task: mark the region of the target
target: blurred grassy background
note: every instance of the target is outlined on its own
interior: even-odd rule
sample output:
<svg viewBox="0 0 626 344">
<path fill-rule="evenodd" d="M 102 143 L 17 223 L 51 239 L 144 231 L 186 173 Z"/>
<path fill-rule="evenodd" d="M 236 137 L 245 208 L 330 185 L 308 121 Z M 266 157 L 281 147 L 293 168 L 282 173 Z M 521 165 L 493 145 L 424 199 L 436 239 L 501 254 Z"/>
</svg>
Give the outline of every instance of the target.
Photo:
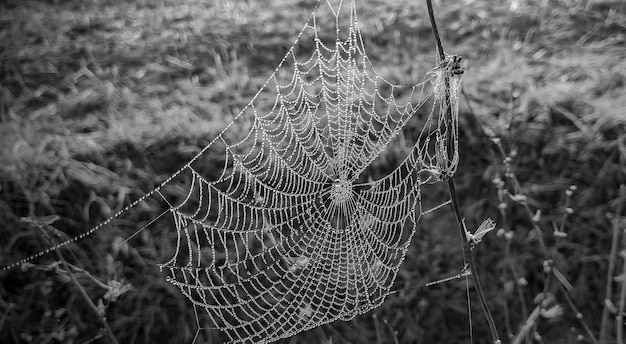
<svg viewBox="0 0 626 344">
<path fill-rule="evenodd" d="M 20 218 L 57 215 L 55 236 L 74 236 L 96 224 L 155 186 L 205 145 L 248 102 L 280 60 L 313 7 L 314 0 L 180 1 L 131 0 L 36 1 L 4 0 L 0 4 L 0 261 L 4 265 L 51 246 L 39 230 Z M 434 1 L 446 51 L 464 56 L 467 66 L 464 82 L 467 97 L 461 101 L 462 161 L 456 178 L 467 224 L 473 228 L 489 215 L 515 235 L 511 241 L 491 233 L 477 249 L 481 277 L 504 342 L 525 320 L 521 308 L 534 309 L 533 298 L 544 289 L 543 257 L 528 216 L 510 199 L 506 220 L 499 215 L 497 190 L 492 181 L 505 173 L 502 158 L 489 152 L 493 146 L 485 134 L 500 137 L 532 210 L 542 209 L 540 225 L 552 245 L 552 223 L 558 223 L 564 213 L 565 191 L 571 184 L 578 187 L 569 206 L 575 211 L 566 222 L 568 236 L 558 247 L 554 262 L 573 285 L 572 299 L 595 334 L 599 331 L 613 224 L 607 214 L 624 215 L 626 172 L 626 6 L 623 1 L 558 0 L 528 1 L 526 0 Z M 67 259 L 106 284 L 113 280 L 133 287 L 115 300 L 84 272 L 75 274 L 91 298 L 100 305 L 120 343 L 191 343 L 196 330 L 194 311 L 185 297 L 162 277 L 155 264 L 166 260 L 174 234 L 166 225 L 145 231 L 127 244 L 118 244 L 162 210 L 148 201 L 115 226 L 110 226 L 62 250 Z M 286 343 L 394 343 L 394 330 L 400 343 L 467 343 L 470 335 L 465 280 L 459 280 L 426 288 L 417 286 L 458 273 L 464 264 L 451 212 L 439 210 L 424 217 L 396 282 L 398 290 L 384 305 L 349 322 L 336 322 L 282 341 Z M 0 343 L 62 343 L 107 342 L 98 322 L 51 254 L 23 268 L 0 273 Z M 398 83 L 413 84 L 417 64 L 424 70 L 434 66 L 435 48 L 423 1 L 363 0 L 357 5 L 368 54 L 381 74 Z M 571 343 L 584 331 L 561 295 L 554 293 L 565 309 L 562 316 L 537 322 L 544 343 Z M 472 298 L 474 342 L 487 343 L 488 333 L 477 302 Z M 424 191 L 427 204 L 436 204 L 446 192 L 435 186 Z M 385 160 L 402 155 L 404 147 L 390 147 Z M 200 340 L 218 342 L 215 331 L 204 331 Z"/>
</svg>

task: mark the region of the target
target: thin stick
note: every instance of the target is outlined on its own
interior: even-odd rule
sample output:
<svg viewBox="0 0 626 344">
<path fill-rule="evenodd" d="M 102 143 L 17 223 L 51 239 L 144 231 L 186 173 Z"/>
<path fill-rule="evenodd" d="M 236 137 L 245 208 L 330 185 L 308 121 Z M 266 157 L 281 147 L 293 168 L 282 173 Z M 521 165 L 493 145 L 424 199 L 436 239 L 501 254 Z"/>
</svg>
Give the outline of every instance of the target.
<svg viewBox="0 0 626 344">
<path fill-rule="evenodd" d="M 437 27 L 433 9 L 432 2 L 431 0 L 426 0 L 430 20 L 433 33 L 436 41 L 439 54 L 442 61 L 445 60 L 445 54 L 444 50 L 439 34 Z"/>
<path fill-rule="evenodd" d="M 464 251 L 469 253 L 467 259 L 468 259 L 469 267 L 472 272 L 471 276 L 479 298 L 480 303 L 484 313 L 490 329 L 493 343 L 500 343 L 498 332 L 496 328 L 495 323 L 489 309 L 478 275 L 472 251 L 469 243 L 466 239 L 466 232 L 455 189 L 455 185 L 453 177 L 449 175 L 448 182 L 448 187 L 455 215 L 463 243 Z M 426 0 L 428 11 L 433 33 L 436 41 L 441 61 L 445 61 L 445 52 L 443 48 L 436 24 L 436 21 L 431 0 Z M 446 86 L 448 91 L 445 92 L 445 99 L 447 110 L 447 114 L 450 120 L 452 120 L 452 114 L 449 89 L 449 81 L 446 77 Z M 447 130 L 447 136 L 448 145 L 452 145 L 451 130 Z M 454 150 L 448 149 L 448 154 L 454 154 Z"/>
</svg>

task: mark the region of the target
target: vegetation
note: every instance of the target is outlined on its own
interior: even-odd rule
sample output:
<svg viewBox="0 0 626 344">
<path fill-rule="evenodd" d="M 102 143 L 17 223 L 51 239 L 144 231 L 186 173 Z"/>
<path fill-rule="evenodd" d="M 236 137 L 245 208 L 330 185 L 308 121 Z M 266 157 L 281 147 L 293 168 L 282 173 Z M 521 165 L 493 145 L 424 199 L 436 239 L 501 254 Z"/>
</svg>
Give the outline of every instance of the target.
<svg viewBox="0 0 626 344">
<path fill-rule="evenodd" d="M 503 342 L 529 343 L 620 342 L 615 319 L 624 308 L 626 244 L 626 38 L 626 4 L 618 0 L 567 0 L 435 1 L 435 13 L 447 53 L 462 55 L 467 62 L 461 104 L 461 163 L 455 178 L 466 225 L 474 229 L 489 216 L 499 225 L 474 248 L 482 284 Z M 146 1 L 25 1 L 12 0 L 0 2 L 0 267 L 84 232 L 153 188 L 203 147 L 254 95 L 280 60 L 316 2 L 312 0 Z M 0 272 L 0 343 L 109 343 L 191 343 L 196 333 L 196 317 L 187 299 L 161 275 L 156 264 L 170 257 L 175 234 L 164 220 L 125 243 L 126 238 L 162 212 L 161 205 L 146 201 L 113 226 L 107 226 L 88 237 L 14 269 Z M 459 274 L 464 264 L 454 216 L 448 207 L 424 215 L 396 280 L 396 292 L 380 307 L 349 322 L 335 322 L 280 342 L 287 343 L 443 343 L 489 343 L 490 334 L 473 292 L 469 312 L 465 277 L 433 285 L 424 284 Z M 423 1 L 369 0 L 359 5 L 359 16 L 369 54 L 379 72 L 397 83 L 414 84 L 418 75 L 434 65 L 436 49 Z M 443 185 L 424 189 L 425 209 L 441 203 L 447 192 Z M 383 174 L 390 162 L 406 153 L 406 146 L 391 146 L 376 166 Z M 219 338 L 215 331 L 201 331 L 199 341 L 214 342 Z"/>
</svg>

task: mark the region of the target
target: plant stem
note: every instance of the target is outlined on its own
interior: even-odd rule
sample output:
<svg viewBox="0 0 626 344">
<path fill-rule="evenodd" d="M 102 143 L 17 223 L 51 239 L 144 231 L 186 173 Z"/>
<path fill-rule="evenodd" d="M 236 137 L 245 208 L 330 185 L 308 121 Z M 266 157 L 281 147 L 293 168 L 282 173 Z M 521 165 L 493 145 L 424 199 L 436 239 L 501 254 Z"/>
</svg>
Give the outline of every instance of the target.
<svg viewBox="0 0 626 344">
<path fill-rule="evenodd" d="M 590 328 L 583 318 L 582 314 L 575 305 L 570 295 L 568 290 L 566 289 L 562 283 L 558 283 L 559 288 L 564 296 L 569 305 L 574 312 L 576 317 L 589 337 L 593 344 L 598 344 L 598 342 Z"/>
<path fill-rule="evenodd" d="M 491 332 L 493 343 L 500 343 L 499 337 L 495 323 L 491 314 L 479 280 L 473 253 L 465 234 L 466 230 L 462 218 L 456 194 L 454 181 L 451 176 L 448 180 L 448 187 L 456 219 L 462 236 L 462 240 L 464 244 L 464 250 L 468 253 L 467 258 L 469 266 L 471 270 L 471 276 L 478 295 L 482 310 L 483 310 Z"/>
<path fill-rule="evenodd" d="M 79 291 L 81 295 L 88 305 L 96 315 L 99 320 L 101 324 L 105 329 L 108 337 L 112 344 L 118 344 L 118 342 L 105 318 L 101 315 L 97 307 L 93 302 L 86 292 L 82 286 L 71 271 L 69 266 L 59 251 L 59 248 L 55 248 L 56 255 L 61 261 L 64 267 L 67 271 L 72 281 Z"/>
<path fill-rule="evenodd" d="M 616 320 L 616 335 L 618 344 L 623 344 L 624 338 L 623 330 L 624 326 L 624 314 L 626 307 L 626 235 L 624 235 L 623 240 L 624 249 L 621 254 L 624 264 L 620 280 L 621 284 L 621 288 L 619 302 L 618 310 Z M 621 219 L 616 220 L 621 222 Z"/>
<path fill-rule="evenodd" d="M 380 327 L 377 315 L 373 313 L 372 317 L 374 321 L 374 324 L 376 336 L 376 344 L 382 344 L 380 329 Z"/>
<path fill-rule="evenodd" d="M 541 311 L 541 305 L 538 305 L 526 320 L 513 339 L 511 344 L 521 344 L 528 336 L 531 331 L 531 329 L 535 326 L 536 322 L 540 315 Z"/>
<path fill-rule="evenodd" d="M 513 241 L 507 239 L 505 249 L 505 260 L 512 276 L 514 280 L 520 304 L 523 319 L 529 319 L 529 314 L 526 304 L 526 299 L 524 295 L 524 291 L 520 283 L 521 279 L 511 256 L 511 242 Z M 465 99 L 468 110 L 470 114 L 480 135 L 489 140 L 491 139 L 484 130 L 471 106 L 470 100 L 464 88 L 461 88 L 461 92 Z M 510 318 L 508 315 L 508 308 L 505 299 L 504 304 L 505 313 L 507 314 L 505 322 L 507 329 L 507 334 L 512 335 L 510 322 Z M 495 148 L 494 150 L 492 143 L 488 146 L 490 147 L 489 151 L 492 161 L 496 161 L 498 152 Z M 507 215 L 506 210 L 501 210 L 502 223 L 507 223 Z M 501 143 L 498 147 L 502 152 Z"/>
<path fill-rule="evenodd" d="M 394 341 L 394 344 L 399 344 L 399 342 L 398 338 L 397 333 L 389 323 L 387 319 L 385 319 L 384 322 L 386 324 L 390 331 Z"/>
<path fill-rule="evenodd" d="M 436 41 L 439 54 L 442 61 L 445 59 L 445 53 L 439 34 L 437 27 L 433 9 L 432 2 L 431 0 L 426 0 L 431 25 L 434 36 Z"/>
<path fill-rule="evenodd" d="M 609 306 L 613 296 L 613 280 L 616 262 L 619 234 L 619 226 L 618 224 L 619 218 L 611 219 L 613 229 L 613 233 L 609 258 L 609 264 L 607 272 L 607 276 L 605 294 L 599 340 L 600 344 L 605 344 L 607 341 L 607 337 L 610 326 L 609 318 L 611 311 Z"/>
<path fill-rule="evenodd" d="M 489 309 L 478 275 L 474 259 L 472 250 L 469 243 L 466 238 L 466 231 L 457 198 L 453 176 L 448 176 L 448 187 L 455 215 L 463 243 L 463 250 L 468 253 L 467 257 L 469 266 L 471 270 L 471 276 L 479 298 L 480 303 L 484 313 L 490 329 L 493 343 L 500 343 L 498 332 L 496 328 L 495 323 Z M 438 50 L 441 61 L 445 61 L 445 53 L 438 31 L 431 0 L 426 0 L 431 25 L 435 39 L 437 43 Z M 450 97 L 448 76 L 447 75 L 445 81 L 446 86 L 445 99 L 446 112 L 449 122 L 453 123 L 451 104 Z M 449 148 L 453 148 L 454 143 L 452 136 L 453 129 L 448 129 L 446 138 Z M 455 154 L 454 149 L 447 149 L 448 154 Z"/>
<path fill-rule="evenodd" d="M 76 278 L 69 265 L 61 253 L 59 247 L 54 246 L 54 249 L 57 256 L 60 261 L 70 277 L 73 283 L 76 287 L 83 298 L 91 310 L 95 313 L 101 324 L 106 331 L 108 337 L 112 344 L 118 344 L 118 342 L 105 318 L 100 313 L 97 306 L 93 302 L 78 280 Z M 44 226 L 48 226 L 34 222 L 43 232 L 45 237 L 51 242 L 52 242 L 50 237 Z"/>
</svg>

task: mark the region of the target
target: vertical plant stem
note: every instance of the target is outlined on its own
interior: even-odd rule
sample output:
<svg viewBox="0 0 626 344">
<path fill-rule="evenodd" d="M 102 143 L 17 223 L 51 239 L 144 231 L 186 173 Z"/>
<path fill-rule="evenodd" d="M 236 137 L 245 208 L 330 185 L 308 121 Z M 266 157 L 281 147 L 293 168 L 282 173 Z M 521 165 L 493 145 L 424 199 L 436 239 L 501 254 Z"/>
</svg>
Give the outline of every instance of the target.
<svg viewBox="0 0 626 344">
<path fill-rule="evenodd" d="M 394 344 L 399 344 L 398 335 L 397 337 L 398 333 L 389 323 L 387 319 L 385 319 L 384 322 L 387 326 L 388 327 L 394 341 Z"/>
<path fill-rule="evenodd" d="M 620 280 L 621 284 L 621 288 L 619 302 L 618 311 L 616 319 L 616 328 L 617 344 L 624 344 L 624 335 L 623 330 L 625 325 L 624 320 L 624 313 L 626 309 L 626 235 L 624 235 L 623 240 L 623 244 L 624 248 L 621 254 L 624 264 Z M 618 217 L 617 222 L 622 221 Z"/>
<path fill-rule="evenodd" d="M 510 322 L 511 324 L 510 315 L 508 304 L 506 301 L 502 303 L 502 304 L 505 320 L 505 328 L 506 332 L 509 337 L 513 335 L 512 332 Z"/>
<path fill-rule="evenodd" d="M 448 186 L 457 223 L 460 230 L 465 251 L 468 252 L 467 258 L 469 266 L 471 270 L 471 277 L 477 292 L 481 307 L 484 313 L 490 329 L 493 343 L 500 343 L 500 341 L 496 326 L 488 306 L 478 275 L 474 258 L 473 252 L 466 238 L 465 232 L 466 232 L 456 194 L 454 181 L 451 176 L 448 180 Z"/>
<path fill-rule="evenodd" d="M 600 331 L 600 335 L 599 340 L 600 344 L 605 344 L 607 341 L 607 337 L 610 327 L 609 317 L 611 311 L 609 306 L 613 297 L 613 282 L 619 237 L 619 233 L 618 218 L 611 219 L 613 232 L 610 254 L 609 255 L 609 264 L 607 272 L 607 276 L 603 309 Z"/>
<path fill-rule="evenodd" d="M 372 317 L 374 321 L 375 330 L 376 336 L 376 344 L 382 344 L 380 326 L 378 319 L 378 316 L 375 314 L 373 314 Z"/>
<path fill-rule="evenodd" d="M 482 309 L 484 313 L 490 329 L 493 343 L 500 343 L 499 336 L 492 316 L 487 303 L 483 290 L 481 286 L 472 251 L 469 243 L 466 239 L 466 231 L 457 198 L 453 176 L 449 176 L 447 182 L 454 212 L 460 232 L 465 252 L 468 252 L 467 258 L 471 273 L 472 280 L 476 289 Z M 436 42 L 441 61 L 445 61 L 445 53 L 436 24 L 436 21 L 431 0 L 426 0 L 431 25 Z M 445 81 L 446 86 L 445 101 L 449 123 L 453 123 L 449 86 L 449 80 L 447 75 Z M 454 143 L 452 136 L 452 129 L 447 131 L 446 140 L 449 148 L 453 148 Z M 448 149 L 448 154 L 455 154 L 454 149 Z"/>
<path fill-rule="evenodd" d="M 528 320 L 529 316 L 526 300 L 522 286 L 520 283 L 520 277 L 512 258 L 511 253 L 511 240 L 507 239 L 505 249 L 505 260 L 510 271 L 511 276 L 513 277 L 518 297 L 523 318 Z M 474 125 L 483 137 L 490 139 L 489 135 L 484 130 L 472 108 L 470 100 L 464 88 L 462 88 L 461 92 L 465 100 L 470 116 L 475 123 Z M 505 322 L 507 334 L 512 335 L 510 320 L 508 309 L 507 300 L 504 301 L 505 318 Z M 496 161 L 498 152 L 491 144 L 489 151 L 492 161 Z M 502 223 L 507 223 L 507 215 L 506 210 L 501 210 Z M 501 148 L 500 144 L 497 148 Z"/>
<path fill-rule="evenodd" d="M 436 41 L 439 54 L 442 61 L 445 59 L 445 52 L 441 41 L 436 23 L 436 22 L 433 9 L 432 2 L 431 0 L 426 0 L 431 25 L 434 36 Z"/>
</svg>

